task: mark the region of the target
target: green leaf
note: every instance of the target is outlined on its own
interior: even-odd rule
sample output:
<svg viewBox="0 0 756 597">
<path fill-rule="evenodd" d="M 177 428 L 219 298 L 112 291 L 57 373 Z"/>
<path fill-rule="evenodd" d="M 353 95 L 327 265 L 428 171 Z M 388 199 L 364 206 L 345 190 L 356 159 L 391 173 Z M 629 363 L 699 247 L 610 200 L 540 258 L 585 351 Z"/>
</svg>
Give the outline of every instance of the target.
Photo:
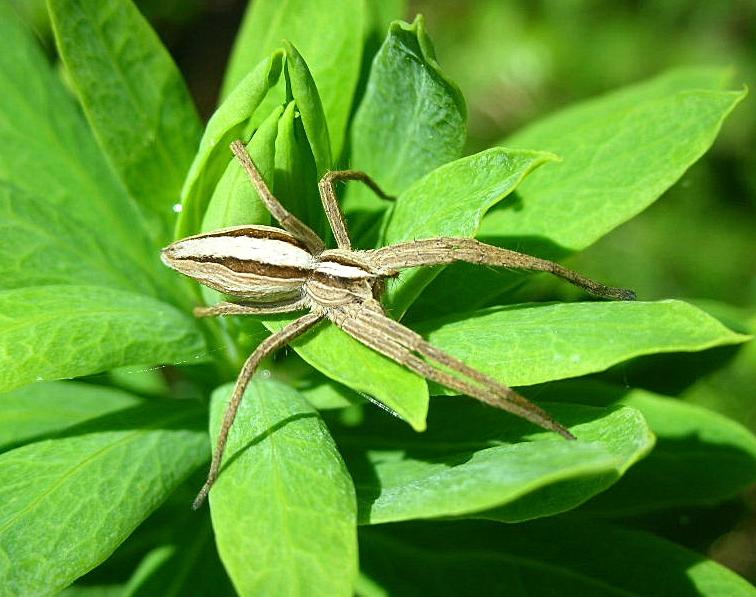
<svg viewBox="0 0 756 597">
<path fill-rule="evenodd" d="M 57 438 L 34 443 L 0 455 L 0 500 L 3 504 L 0 521 L 0 572 L 5 590 L 14 595 L 53 594 L 102 562 L 207 456 L 207 435 L 201 430 L 203 410 L 185 403 L 161 401 L 142 405 L 98 418 L 66 431 Z"/>
<path fill-rule="evenodd" d="M 235 43 L 223 87 L 223 95 L 227 96 L 254 64 L 281 46 L 282 40 L 288 40 L 295 45 L 308 65 L 320 95 L 330 135 L 330 144 L 334 157 L 341 154 L 349 115 L 352 107 L 353 96 L 359 77 L 361 61 L 363 29 L 366 21 L 365 4 L 362 0 L 289 0 L 283 3 L 275 0 L 258 0 L 250 4 Z"/>
<path fill-rule="evenodd" d="M 482 241 L 547 258 L 560 259 L 572 252 L 585 248 L 650 205 L 680 177 L 712 144 L 725 118 L 745 93 L 718 91 L 726 82 L 726 72 L 718 69 L 681 69 L 640 84 L 573 106 L 537 122 L 504 142 L 507 146 L 547 149 L 561 156 L 564 161 L 532 174 L 518 189 L 518 201 L 506 203 L 491 211 L 483 220 L 479 236 Z M 522 280 L 520 276 L 464 264 L 455 264 L 443 272 L 411 316 L 422 319 L 418 312 L 434 309 L 439 315 L 485 305 Z M 617 284 L 621 284 L 621 272 L 617 272 Z"/>
<path fill-rule="evenodd" d="M 137 277 L 164 283 L 168 275 L 167 269 L 159 266 L 158 253 L 147 234 L 144 220 L 138 209 L 109 168 L 80 113 L 42 53 L 35 38 L 19 23 L 13 9 L 6 3 L 0 3 L 0 148 L 0 179 L 36 198 L 43 198 L 50 206 L 77 214 L 77 219 L 108 236 L 112 245 L 131 257 L 141 270 Z M 91 232 L 84 227 L 73 242 Z M 176 291 L 166 290 L 162 294 L 167 297 Z M 125 275 L 131 275 L 135 269 L 132 265 Z M 54 262 L 46 269 L 53 270 Z"/>
<path fill-rule="evenodd" d="M 672 72 L 652 80 L 567 109 L 540 121 L 507 140 L 507 146 L 537 148 L 555 152 L 563 158 L 563 163 L 532 176 L 518 190 L 523 202 L 516 209 L 511 205 L 490 214 L 483 223 L 480 234 L 521 241 L 526 247 L 536 241 L 545 241 L 558 246 L 550 252 L 576 251 L 588 246 L 617 226 L 641 212 L 681 177 L 684 172 L 711 146 L 728 114 L 745 97 L 745 91 L 720 91 L 724 78 L 722 70 L 683 70 Z"/>
<path fill-rule="evenodd" d="M 201 131 L 200 122 L 182 77 L 172 59 L 155 33 L 130 0 L 116 0 L 94 3 L 83 0 L 49 0 L 48 6 L 58 49 L 100 145 L 131 195 L 145 208 L 158 216 L 163 240 L 173 217 L 172 207 L 178 200 L 182 183 L 194 155 Z"/>
<path fill-rule="evenodd" d="M 387 246 L 400 242 L 440 236 L 474 237 L 486 211 L 514 190 L 527 175 L 539 166 L 556 158 L 552 154 L 525 150 L 508 150 L 501 148 L 494 148 L 458 160 L 438 168 L 415 183 L 399 196 L 385 231 L 383 244 Z M 400 317 L 428 283 L 440 272 L 442 268 L 416 268 L 402 274 L 398 282 L 389 284 L 388 303 L 394 316 Z"/>
<path fill-rule="evenodd" d="M 432 45 L 425 31 L 422 18 L 418 17 L 412 25 L 398 21 L 391 24 L 386 40 L 374 59 L 364 96 L 355 115 L 351 135 L 351 167 L 365 171 L 379 182 L 387 193 L 397 195 L 409 188 L 412 183 L 442 165 L 460 157 L 466 136 L 464 100 L 458 88 L 443 75 L 436 61 Z M 344 206 L 350 211 L 377 212 L 382 206 L 369 190 L 355 186 L 350 191 Z"/>
<path fill-rule="evenodd" d="M 428 407 L 428 389 L 424 379 L 360 343 L 330 323 L 325 323 L 291 344 L 292 348 L 308 363 L 330 378 L 356 391 L 380 406 L 385 405 L 388 409 L 411 425 L 417 431 L 424 431 Z M 274 332 L 279 330 L 286 324 L 297 317 L 263 321 L 267 328 Z"/>
<path fill-rule="evenodd" d="M 68 587 L 58 594 L 58 597 L 123 597 L 125 586 L 119 584 L 105 585 L 76 584 Z"/>
<path fill-rule="evenodd" d="M 76 382 L 49 382 L 31 384 L 7 393 L 0 395 L 0 451 L 5 451 L 11 447 L 38 440 L 58 431 L 97 417 L 134 406 L 142 402 L 137 397 L 122 391 L 111 388 Z"/>
<path fill-rule="evenodd" d="M 269 91 L 279 78 L 282 69 L 283 51 L 276 51 L 263 60 L 240 81 L 238 85 L 211 117 L 203 135 L 196 155 L 188 173 L 181 192 L 182 209 L 177 222 L 176 236 L 180 238 L 198 232 L 204 212 L 216 186 L 232 157 L 229 147 L 231 142 L 243 136 L 245 128 Z"/>
<path fill-rule="evenodd" d="M 519 521 L 553 514 L 573 508 L 615 482 L 626 469 L 650 450 L 654 439 L 640 414 L 631 408 L 608 410 L 575 405 L 549 405 L 545 407 L 570 428 L 579 441 L 566 441 L 554 434 L 535 430 L 533 425 L 493 408 L 459 398 L 444 398 L 432 402 L 427 433 L 416 434 L 385 417 L 381 418 L 368 412 L 364 423 L 358 427 L 338 429 L 335 436 L 355 482 L 358 497 L 359 519 L 362 524 L 375 524 L 419 518 L 469 515 L 498 508 L 496 516 L 512 521 Z"/>
<path fill-rule="evenodd" d="M 327 429 L 317 414 L 297 392 L 285 385 L 270 381 L 255 381 L 248 389 L 230 434 L 223 468 L 210 496 L 211 511 L 219 552 L 237 591 L 242 595 L 351 595 L 357 571 L 356 507 L 352 483 Z M 225 386 L 214 391 L 211 415 L 211 435 L 216 438 L 232 386 Z"/>
<path fill-rule="evenodd" d="M 213 192 L 203 218 L 201 231 L 209 231 L 224 227 L 253 224 L 270 224 L 271 217 L 237 159 L 231 159 Z M 278 131 L 278 124 L 283 111 L 283 107 L 278 107 L 267 117 L 253 135 L 246 147 L 264 179 L 268 181 L 273 181 L 275 169 L 275 144 Z"/>
<path fill-rule="evenodd" d="M 292 43 L 286 42 L 286 67 L 291 87 L 291 91 L 299 112 L 315 162 L 318 179 L 332 168 L 332 158 L 327 123 L 322 104 L 317 88 L 307 65 Z"/>
<path fill-rule="evenodd" d="M 755 593 L 751 585 L 732 571 L 700 555 L 650 534 L 594 522 L 587 524 L 552 519 L 517 525 L 505 525 L 483 522 L 409 523 L 379 527 L 363 527 L 360 532 L 361 566 L 363 573 L 392 596 L 426 594 L 431 586 L 435 595 L 505 594 L 509 597 L 529 597 L 535 595 L 578 595 L 585 597 L 752 597 Z"/>
<path fill-rule="evenodd" d="M 32 382 L 85 375 L 125 365 L 196 362 L 207 357 L 204 339 L 192 318 L 170 305 L 142 295 L 95 286 L 60 285 L 16 289 L 0 292 L 0 388 L 4 391 Z"/>
<path fill-rule="evenodd" d="M 731 331 L 699 309 L 681 301 L 669 300 L 657 302 L 601 302 L 511 305 L 443 318 L 421 324 L 416 328 L 434 345 L 449 352 L 474 367 L 512 386 L 529 385 L 602 371 L 615 364 L 642 355 L 669 352 L 688 352 L 744 342 L 749 337 Z"/>
<path fill-rule="evenodd" d="M 657 438 L 656 446 L 649 456 L 632 469 L 614 486 L 585 505 L 581 512 L 589 516 L 602 515 L 627 516 L 669 507 L 711 505 L 733 497 L 756 481 L 756 437 L 739 423 L 709 410 L 672 398 L 637 389 L 632 390 L 599 382 L 576 381 L 553 384 L 539 390 L 539 398 L 546 400 L 557 399 L 595 404 L 618 403 L 638 409 L 644 416 Z"/>
<path fill-rule="evenodd" d="M 319 411 L 335 409 L 342 409 L 357 404 L 364 404 L 365 402 L 358 394 L 346 387 L 333 381 L 313 369 L 305 379 L 293 382 L 294 388 L 315 408 Z"/>
<path fill-rule="evenodd" d="M 296 117 L 296 102 L 290 102 L 280 119 L 275 150 L 275 168 L 274 191 L 277 197 L 293 214 L 306 223 L 323 238 L 327 225 L 325 216 L 318 192 L 318 179 L 315 163 L 301 119 Z"/>
<path fill-rule="evenodd" d="M 82 284 L 104 286 L 150 295 L 176 295 L 175 289 L 169 294 L 165 284 L 162 289 L 156 284 L 152 266 L 136 260 L 130 247 L 120 244 L 110 228 L 97 225 L 93 212 L 86 209 L 82 200 L 67 209 L 53 203 L 47 198 L 30 194 L 0 180 L 0 288 L 7 289 L 53 284 Z M 157 269 L 157 254 L 155 250 L 154 262 Z"/>
</svg>

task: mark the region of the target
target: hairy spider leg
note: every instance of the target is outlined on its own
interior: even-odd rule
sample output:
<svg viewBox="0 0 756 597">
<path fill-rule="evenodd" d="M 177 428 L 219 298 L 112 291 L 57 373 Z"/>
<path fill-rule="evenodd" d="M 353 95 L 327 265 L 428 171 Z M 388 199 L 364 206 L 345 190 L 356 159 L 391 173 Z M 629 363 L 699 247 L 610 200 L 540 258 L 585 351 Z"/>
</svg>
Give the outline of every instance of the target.
<svg viewBox="0 0 756 597">
<path fill-rule="evenodd" d="M 576 439 L 574 435 L 546 412 L 511 389 L 427 342 L 422 336 L 372 308 L 361 309 L 335 310 L 329 314 L 329 319 L 347 333 L 374 350 L 426 378 L 523 418 L 545 429 L 556 432 L 567 439 Z M 417 353 L 451 369 L 457 377 L 430 364 L 412 353 Z"/>
<path fill-rule="evenodd" d="M 345 219 L 339 205 L 335 190 L 335 181 L 358 181 L 364 183 L 380 198 L 386 200 L 394 200 L 395 198 L 386 194 L 374 180 L 364 172 L 355 170 L 328 171 L 319 182 L 319 190 L 322 203 L 339 249 L 351 250 L 352 248 Z"/>
<path fill-rule="evenodd" d="M 512 268 L 551 273 L 584 290 L 597 297 L 614 300 L 635 300 L 635 293 L 631 290 L 607 286 L 554 262 L 506 249 L 486 244 L 470 238 L 438 237 L 397 244 L 373 250 L 365 251 L 369 259 L 373 260 L 378 269 L 382 269 L 388 274 L 404 268 L 445 264 L 461 261 L 481 265 Z"/>
<path fill-rule="evenodd" d="M 193 509 L 197 509 L 202 505 L 218 476 L 229 433 L 235 419 L 241 401 L 250 381 L 261 361 L 266 357 L 307 331 L 323 319 L 323 315 L 314 313 L 308 313 L 283 328 L 265 339 L 246 360 L 236 381 L 232 395 L 224 414 L 223 420 L 212 459 L 207 479 L 193 503 Z"/>
</svg>

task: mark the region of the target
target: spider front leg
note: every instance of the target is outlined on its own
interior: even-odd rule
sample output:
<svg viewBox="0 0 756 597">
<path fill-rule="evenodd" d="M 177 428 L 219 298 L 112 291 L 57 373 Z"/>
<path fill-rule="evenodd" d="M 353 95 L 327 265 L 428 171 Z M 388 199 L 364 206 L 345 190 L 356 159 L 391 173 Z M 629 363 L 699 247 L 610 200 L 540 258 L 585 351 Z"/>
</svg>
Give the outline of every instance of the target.
<svg viewBox="0 0 756 597">
<path fill-rule="evenodd" d="M 346 181 L 350 180 L 362 182 L 367 185 L 379 198 L 392 201 L 394 197 L 387 195 L 372 178 L 364 172 L 355 170 L 341 170 L 326 173 L 319 183 L 319 192 L 324 209 L 339 249 L 351 250 L 351 244 L 343 214 L 339 205 L 335 190 L 335 182 L 342 180 Z"/>
<path fill-rule="evenodd" d="M 377 268 L 383 270 L 386 276 L 405 268 L 446 264 L 460 261 L 475 264 L 551 273 L 584 290 L 597 297 L 614 300 L 635 300 L 635 293 L 631 290 L 607 286 L 554 262 L 529 255 L 483 243 L 475 239 L 463 238 L 440 237 L 407 242 L 362 252 Z"/>
<path fill-rule="evenodd" d="M 243 396 L 252 377 L 260 363 L 263 359 L 305 332 L 324 318 L 321 314 L 308 313 L 267 338 L 260 344 L 245 362 L 238 377 L 230 400 L 226 409 L 206 482 L 195 499 L 192 507 L 196 510 L 201 506 L 218 476 L 229 433 L 235 418 Z"/>
<path fill-rule="evenodd" d="M 304 242 L 313 254 L 321 252 L 325 247 L 322 241 L 312 229 L 283 207 L 267 186 L 255 164 L 244 145 L 239 139 L 231 143 L 230 147 L 235 156 L 247 174 L 250 181 L 262 202 L 271 215 L 280 223 L 282 227 L 296 237 Z"/>
</svg>

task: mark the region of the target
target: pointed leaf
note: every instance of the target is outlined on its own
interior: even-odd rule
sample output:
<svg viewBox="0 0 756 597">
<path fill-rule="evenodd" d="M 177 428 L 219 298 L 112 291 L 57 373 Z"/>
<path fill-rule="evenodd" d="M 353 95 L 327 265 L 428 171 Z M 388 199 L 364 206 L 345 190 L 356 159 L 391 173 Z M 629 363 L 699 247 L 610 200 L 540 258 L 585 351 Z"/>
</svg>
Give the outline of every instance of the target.
<svg viewBox="0 0 756 597">
<path fill-rule="evenodd" d="M 458 160 L 437 169 L 416 182 L 397 199 L 395 207 L 388 220 L 383 244 L 387 246 L 401 242 L 439 236 L 474 237 L 486 211 L 512 192 L 527 175 L 543 163 L 556 159 L 552 154 L 534 151 L 494 148 Z M 400 317 L 428 283 L 440 272 L 441 268 L 420 268 L 404 272 L 398 281 L 389 285 L 388 302 L 395 317 Z"/>
<path fill-rule="evenodd" d="M 163 241 L 167 238 L 173 214 L 172 207 L 178 200 L 182 183 L 194 155 L 201 132 L 200 122 L 182 77 L 172 59 L 155 33 L 130 0 L 91 3 L 83 0 L 49 0 L 48 6 L 58 49 L 99 143 L 126 187 L 141 206 L 158 217 Z"/>
<path fill-rule="evenodd" d="M 240 225 L 259 224 L 270 225 L 271 216 L 260 200 L 256 190 L 250 183 L 248 176 L 236 159 L 231 159 L 213 192 L 204 215 L 201 230 L 205 232 L 220 228 Z M 278 107 L 267 117 L 253 135 L 246 147 L 264 179 L 271 182 L 274 177 L 275 143 L 278 131 L 278 123 L 283 111 L 283 107 Z"/>
<path fill-rule="evenodd" d="M 317 177 L 321 177 L 332 168 L 333 163 L 326 118 L 318 91 L 309 69 L 303 58 L 292 44 L 288 42 L 285 44 L 286 50 L 286 68 L 289 75 L 292 95 L 296 103 L 316 165 Z"/>
<path fill-rule="evenodd" d="M 211 117 L 204 132 L 196 155 L 185 180 L 181 193 L 182 207 L 176 226 L 176 237 L 181 238 L 198 232 L 205 210 L 216 185 L 222 176 L 233 156 L 229 149 L 230 143 L 243 136 L 245 128 L 269 91 L 281 74 L 283 51 L 276 51 L 263 60 L 240 81 L 238 85 Z"/>
<path fill-rule="evenodd" d="M 529 385 L 602 371 L 615 364 L 638 356 L 657 353 L 698 351 L 713 347 L 741 343 L 749 337 L 731 331 L 699 309 L 680 301 L 670 300 L 657 302 L 604 302 L 512 305 L 444 318 L 421 324 L 416 328 L 433 344 L 511 386 Z"/>
<path fill-rule="evenodd" d="M 191 404 L 161 401 L 142 405 L 95 419 L 68 430 L 56 438 L 31 444 L 0 455 L 0 500 L 3 504 L 0 520 L 0 575 L 5 590 L 17 595 L 53 594 L 102 562 L 207 456 L 207 435 L 201 429 L 202 411 Z"/>
<path fill-rule="evenodd" d="M 365 423 L 358 427 L 336 430 L 336 439 L 348 465 L 358 493 L 359 519 L 362 524 L 375 524 L 419 518 L 468 515 L 498 507 L 498 516 L 511 521 L 519 521 L 553 514 L 573 508 L 615 482 L 627 468 L 648 452 L 653 444 L 653 437 L 639 413 L 629 407 L 613 411 L 575 405 L 549 405 L 545 407 L 572 430 L 579 441 L 567 441 L 551 433 L 536 431 L 534 426 L 499 410 L 459 398 L 435 400 L 431 409 L 427 433 L 416 434 L 395 422 L 368 413 Z"/>
<path fill-rule="evenodd" d="M 270 381 L 254 381 L 247 391 L 230 434 L 223 469 L 209 497 L 219 553 L 239 595 L 294 595 L 301 594 L 350 595 L 357 572 L 356 507 L 352 483 L 327 429 L 317 414 L 296 391 L 285 385 Z M 214 391 L 211 418 L 211 434 L 215 440 L 232 387 L 225 386 Z"/>
<path fill-rule="evenodd" d="M 132 394 L 111 388 L 78 382 L 49 382 L 31 384 L 7 393 L 0 395 L 0 451 L 4 451 L 12 447 L 47 437 L 51 434 L 102 415 L 132 407 L 142 402 Z"/>
<path fill-rule="evenodd" d="M 140 364 L 198 362 L 199 358 L 208 358 L 204 339 L 193 319 L 171 305 L 141 295 L 94 286 L 61 285 L 24 288 L 0 292 L 0 390 L 5 391 L 31 382 L 86 375 L 121 366 Z"/>
<path fill-rule="evenodd" d="M 373 62 L 364 96 L 355 115 L 351 136 L 352 152 L 350 166 L 365 171 L 377 181 L 388 194 L 397 195 L 409 188 L 412 183 L 442 165 L 460 157 L 466 136 L 464 100 L 458 88 L 444 76 L 435 58 L 434 49 L 425 31 L 423 19 L 419 16 L 412 25 L 399 21 L 392 23 L 386 39 Z M 346 210 L 376 212 L 386 207 L 369 190 L 353 185 L 345 202 Z"/>
<path fill-rule="evenodd" d="M 415 523 L 382 527 L 363 527 L 360 534 L 361 566 L 364 573 L 388 595 L 423 595 L 431 585 L 438 595 L 482 594 L 505 594 L 512 597 L 529 597 L 535 595 L 576 595 L 590 597 L 753 597 L 755 591 L 747 581 L 714 561 L 651 534 L 593 522 L 589 525 L 551 519 L 519 525 L 506 525 L 484 522 Z"/>
<path fill-rule="evenodd" d="M 686 69 L 671 72 L 657 78 L 572 107 L 538 122 L 507 140 L 507 146 L 535 148 L 552 151 L 564 158 L 561 164 L 540 172 L 524 183 L 519 191 L 523 204 L 516 209 L 510 205 L 489 215 L 483 223 L 481 234 L 521 240 L 527 249 L 528 239 L 545 239 L 566 251 L 580 250 L 643 210 L 679 179 L 682 175 L 713 143 L 725 118 L 745 95 L 745 91 L 720 91 L 725 76 L 722 71 Z"/>
<path fill-rule="evenodd" d="M 289 0 L 284 3 L 273 0 L 258 0 L 250 4 L 235 43 L 223 87 L 223 95 L 227 96 L 253 65 L 274 50 L 280 47 L 283 40 L 288 40 L 295 45 L 308 65 L 318 89 L 327 121 L 333 155 L 338 157 L 342 150 L 348 119 L 352 107 L 353 95 L 360 75 L 363 31 L 366 19 L 364 2 L 360 0 Z"/>
<path fill-rule="evenodd" d="M 711 146 L 725 118 L 744 96 L 744 92 L 720 91 L 728 78 L 726 70 L 700 68 L 675 70 L 656 78 L 568 108 L 535 123 L 502 143 L 509 147 L 525 147 L 553 151 L 563 158 L 562 162 L 536 172 L 518 188 L 518 201 L 503 204 L 485 217 L 478 236 L 486 242 L 547 258 L 560 259 L 572 252 L 585 248 L 653 203 Z M 418 305 L 418 311 L 436 311 L 439 315 L 489 304 L 523 279 L 520 275 L 456 263 L 445 270 Z M 621 271 L 615 280 L 605 281 L 621 285 Z"/>
<path fill-rule="evenodd" d="M 278 134 L 276 138 L 274 191 L 278 199 L 296 216 L 308 225 L 324 239 L 327 223 L 318 192 L 318 176 L 310 145 L 301 120 L 296 115 L 296 102 L 290 102 L 279 121 Z"/>
</svg>

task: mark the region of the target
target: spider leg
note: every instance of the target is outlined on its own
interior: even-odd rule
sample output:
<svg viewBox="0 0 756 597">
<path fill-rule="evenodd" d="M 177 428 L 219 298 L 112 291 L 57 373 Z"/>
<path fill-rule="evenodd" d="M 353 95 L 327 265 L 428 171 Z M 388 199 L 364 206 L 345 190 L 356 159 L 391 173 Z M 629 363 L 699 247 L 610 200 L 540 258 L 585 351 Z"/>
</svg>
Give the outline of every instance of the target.
<svg viewBox="0 0 756 597">
<path fill-rule="evenodd" d="M 610 287 L 586 277 L 557 263 L 518 252 L 489 245 L 470 238 L 439 237 L 408 242 L 364 252 L 366 257 L 387 274 L 393 273 L 404 268 L 445 264 L 461 261 L 475 264 L 547 272 L 559 277 L 597 297 L 615 300 L 635 300 L 635 294 L 632 290 Z"/>
<path fill-rule="evenodd" d="M 229 315 L 256 315 L 275 314 L 291 312 L 307 308 L 303 300 L 293 302 L 262 305 L 241 304 L 229 302 L 220 302 L 214 305 L 203 307 L 194 307 L 193 314 L 197 317 L 207 317 Z"/>
<path fill-rule="evenodd" d="M 193 503 L 193 509 L 198 509 L 205 500 L 211 488 L 218 476 L 229 433 L 237 413 L 240 403 L 250 381 L 261 361 L 271 353 L 284 346 L 323 319 L 322 314 L 308 313 L 265 339 L 246 360 L 237 379 L 232 395 L 225 412 L 207 479 Z"/>
<path fill-rule="evenodd" d="M 355 170 L 328 171 L 319 182 L 319 189 L 321 200 L 339 249 L 351 250 L 351 244 L 343 214 L 339 206 L 335 190 L 335 182 L 343 180 L 356 180 L 364 183 L 378 196 L 383 199 L 390 200 L 395 199 L 386 194 L 373 179 L 363 172 Z"/>
<path fill-rule="evenodd" d="M 375 310 L 353 306 L 350 310 L 329 312 L 329 319 L 347 333 L 374 350 L 428 379 L 521 417 L 545 429 L 555 432 L 568 439 L 576 439 L 573 435 L 545 411 L 529 401 L 507 386 L 496 381 L 445 352 L 433 346 L 415 332 Z M 449 373 L 420 358 L 417 354 L 436 362 L 454 372 Z"/>
<path fill-rule="evenodd" d="M 314 254 L 318 254 L 324 250 L 325 246 L 323 242 L 314 231 L 282 206 L 269 189 L 243 143 L 239 139 L 231 143 L 230 148 L 244 169 L 263 203 L 272 216 L 280 223 L 282 227 L 305 243 L 310 251 Z"/>
</svg>

